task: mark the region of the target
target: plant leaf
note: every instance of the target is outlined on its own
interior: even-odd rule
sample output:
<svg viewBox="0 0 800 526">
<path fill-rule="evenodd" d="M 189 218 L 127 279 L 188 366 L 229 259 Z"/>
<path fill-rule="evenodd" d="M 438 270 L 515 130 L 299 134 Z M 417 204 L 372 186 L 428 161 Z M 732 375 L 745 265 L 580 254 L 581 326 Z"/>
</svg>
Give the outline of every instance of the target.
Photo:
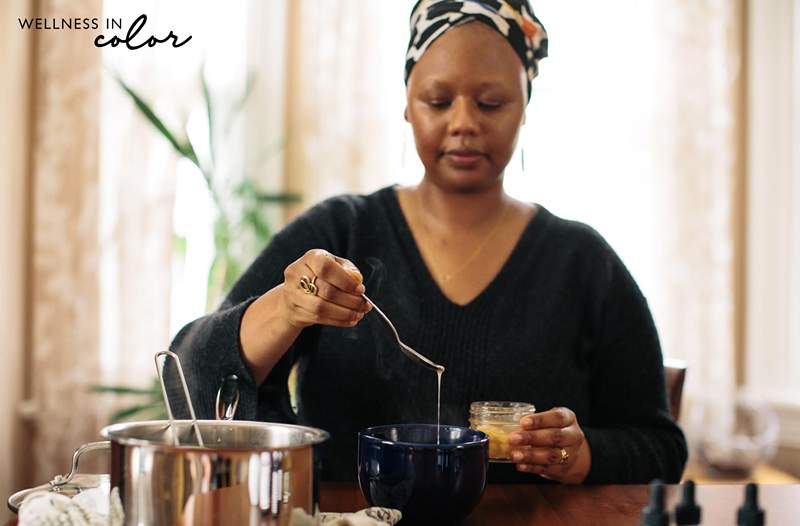
<svg viewBox="0 0 800 526">
<path fill-rule="evenodd" d="M 163 405 L 159 408 L 153 407 L 152 409 L 143 411 L 142 414 L 142 418 L 149 420 L 168 420 L 168 415 L 165 408 Z"/>
<path fill-rule="evenodd" d="M 301 201 L 303 195 L 296 193 L 267 193 L 256 191 L 254 198 L 261 203 L 293 203 Z"/>
<path fill-rule="evenodd" d="M 131 98 L 135 105 L 146 118 L 171 144 L 177 153 L 181 155 L 186 156 L 185 150 L 181 143 L 176 137 L 174 133 L 169 130 L 163 122 L 146 102 L 130 87 L 124 82 L 120 76 L 113 74 L 114 78 Z"/>
<path fill-rule="evenodd" d="M 242 223 L 250 228 L 253 232 L 256 238 L 256 246 L 263 246 L 270 237 L 271 231 L 268 223 L 263 216 L 262 212 L 262 208 L 249 206 L 243 211 Z"/>
<path fill-rule="evenodd" d="M 224 295 L 223 289 L 226 261 L 225 254 L 226 250 L 217 248 L 208 275 L 207 287 L 206 308 L 207 312 L 213 311 Z"/>
<path fill-rule="evenodd" d="M 204 72 L 204 64 L 200 70 L 200 78 L 202 87 L 202 91 L 206 109 L 208 130 L 208 140 L 209 154 L 212 165 L 212 171 L 215 164 L 214 126 L 214 114 L 212 101 L 208 84 Z"/>
<path fill-rule="evenodd" d="M 141 388 L 125 386 L 99 385 L 90 385 L 88 389 L 92 392 L 99 393 L 128 394 L 135 395 L 149 395 L 153 394 L 152 388 Z M 160 386 L 159 388 L 159 395 L 160 393 Z"/>
<path fill-rule="evenodd" d="M 184 236 L 182 236 L 175 234 L 173 236 L 173 250 L 177 253 L 183 258 L 185 259 L 186 255 L 187 245 L 187 238 Z"/>
<path fill-rule="evenodd" d="M 135 415 L 141 412 L 157 409 L 156 404 L 152 403 L 146 404 L 140 404 L 124 408 L 119 410 L 112 414 L 110 418 L 112 422 L 117 422 Z"/>
<path fill-rule="evenodd" d="M 223 289 L 227 291 L 231 289 L 241 273 L 241 266 L 235 257 L 229 254 L 227 258 L 227 263 L 225 267 L 225 274 L 223 280 Z"/>
<path fill-rule="evenodd" d="M 231 106 L 228 120 L 225 127 L 225 134 L 228 135 L 252 92 L 257 77 L 251 72 L 248 75 L 242 96 Z"/>
<path fill-rule="evenodd" d="M 201 166 L 194 147 L 191 140 L 187 134 L 187 139 L 181 146 L 180 152 L 189 160 L 200 170 L 210 189 L 214 190 L 213 189 L 209 173 L 204 170 L 202 166 Z"/>
<path fill-rule="evenodd" d="M 256 203 L 290 203 L 302 201 L 302 195 L 298 193 L 287 192 L 277 193 L 272 193 L 260 191 L 256 186 L 254 182 L 251 178 L 245 178 L 238 183 L 234 189 L 234 192 L 236 196 L 249 200 Z"/>
</svg>

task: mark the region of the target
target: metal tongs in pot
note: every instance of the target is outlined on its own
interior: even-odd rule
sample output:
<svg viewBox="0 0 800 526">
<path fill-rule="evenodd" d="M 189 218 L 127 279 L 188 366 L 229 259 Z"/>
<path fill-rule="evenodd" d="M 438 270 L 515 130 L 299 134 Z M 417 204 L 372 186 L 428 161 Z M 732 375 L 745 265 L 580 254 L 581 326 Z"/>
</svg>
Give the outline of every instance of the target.
<svg viewBox="0 0 800 526">
<path fill-rule="evenodd" d="M 422 355 L 409 346 L 402 342 L 395 327 L 388 317 L 377 307 L 378 306 L 363 293 L 362 296 L 374 309 L 383 319 L 391 329 L 402 351 L 410 358 L 428 368 L 442 373 L 446 367 L 435 363 L 426 357 Z"/>
<path fill-rule="evenodd" d="M 168 356 L 175 360 L 176 365 L 191 418 L 191 423 L 197 439 L 197 444 L 201 447 L 205 447 L 197 422 L 196 414 L 191 399 L 181 364 L 178 355 L 170 351 L 160 351 L 155 354 L 154 360 L 159 377 L 162 393 L 168 414 L 169 424 L 172 433 L 174 445 L 180 445 L 178 436 L 178 432 L 174 426 L 174 418 L 166 388 L 163 375 L 163 368 L 159 367 L 158 360 L 161 356 Z"/>
</svg>

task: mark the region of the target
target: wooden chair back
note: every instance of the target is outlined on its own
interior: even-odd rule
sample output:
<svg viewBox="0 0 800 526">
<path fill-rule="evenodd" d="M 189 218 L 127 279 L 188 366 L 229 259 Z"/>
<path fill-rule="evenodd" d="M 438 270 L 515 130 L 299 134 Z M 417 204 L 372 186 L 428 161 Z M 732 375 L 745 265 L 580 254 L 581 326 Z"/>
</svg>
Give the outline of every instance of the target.
<svg viewBox="0 0 800 526">
<path fill-rule="evenodd" d="M 682 393 L 687 367 L 686 361 L 673 359 L 665 359 L 664 364 L 666 387 L 671 414 L 676 421 L 679 419 L 681 405 Z"/>
</svg>

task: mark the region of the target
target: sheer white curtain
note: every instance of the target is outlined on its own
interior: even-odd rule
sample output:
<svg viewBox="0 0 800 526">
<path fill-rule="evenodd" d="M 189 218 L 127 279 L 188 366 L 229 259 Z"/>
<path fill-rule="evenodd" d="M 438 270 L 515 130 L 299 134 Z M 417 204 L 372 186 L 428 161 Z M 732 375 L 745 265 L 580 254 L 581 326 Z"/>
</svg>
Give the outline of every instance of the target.
<svg viewBox="0 0 800 526">
<path fill-rule="evenodd" d="M 749 393 L 770 402 L 777 409 L 781 422 L 781 443 L 788 449 L 779 453 L 779 461 L 796 474 L 800 473 L 800 341 L 800 148 L 800 0 L 788 0 L 783 2 L 752 2 L 748 4 L 748 120 L 747 249 L 747 282 L 746 369 L 744 377 Z"/>
<path fill-rule="evenodd" d="M 288 188 L 303 193 L 304 203 L 289 210 L 289 215 L 328 196 L 339 193 L 369 191 L 398 180 L 403 167 L 402 148 L 405 125 L 403 118 L 405 95 L 403 80 L 405 47 L 408 36 L 407 20 L 412 1 L 391 2 L 323 0 L 297 0 L 289 3 L 286 115 L 287 144 L 285 162 L 285 175 Z"/>
<path fill-rule="evenodd" d="M 744 221 L 743 211 L 745 165 L 744 90 L 746 81 L 744 69 L 744 1 L 707 0 L 702 2 L 683 2 L 673 9 L 660 8 L 656 13 L 657 32 L 663 36 L 658 49 L 659 80 L 656 93 L 660 104 L 652 132 L 657 172 L 665 182 L 660 221 L 664 228 L 664 256 L 660 263 L 663 292 L 656 311 L 662 326 L 662 340 L 668 354 L 687 359 L 690 369 L 688 380 L 689 399 L 713 405 L 719 412 L 730 412 L 738 387 L 743 349 L 744 307 L 743 303 Z M 689 429 L 695 436 L 701 429 Z"/>
<path fill-rule="evenodd" d="M 562 216 L 587 222 L 604 235 L 625 261 L 647 297 L 658 326 L 665 355 L 686 360 L 690 368 L 687 378 L 688 403 L 702 393 L 713 393 L 722 406 L 729 402 L 735 389 L 740 320 L 741 207 L 739 202 L 744 169 L 742 161 L 743 12 L 741 2 L 708 1 L 646 2 L 629 0 L 610 3 L 538 0 L 534 7 L 551 35 L 550 56 L 542 62 L 521 143 L 525 157 L 525 173 L 512 163 L 508 181 L 509 192 L 521 198 L 541 203 Z"/>
<path fill-rule="evenodd" d="M 26 340 L 27 242 L 27 218 L 29 213 L 30 137 L 31 121 L 29 113 L 31 94 L 31 53 L 33 34 L 20 31 L 2 31 L 0 35 L 0 65 L 5 76 L 0 86 L 0 115 L 5 116 L 0 123 L 0 159 L 3 167 L 0 173 L 0 253 L 0 299 L 0 317 L 3 321 L 3 344 L 0 348 L 0 358 L 3 364 L 0 374 L 3 396 L 0 402 L 0 470 L 0 495 L 9 495 L 25 484 L 23 479 L 30 466 L 29 456 L 20 451 L 27 440 L 23 433 L 18 410 L 24 394 L 25 382 L 24 362 L 29 350 Z M 0 20 L 13 20 L 17 17 L 30 17 L 34 7 L 23 0 L 0 2 Z M 0 523 L 11 519 L 11 511 L 5 510 L 0 513 Z"/>
<path fill-rule="evenodd" d="M 30 267 L 30 394 L 33 464 L 29 472 L 32 481 L 48 480 L 65 469 L 71 450 L 96 435 L 99 420 L 85 386 L 96 378 L 99 369 L 98 358 L 99 286 L 95 279 L 98 272 L 97 226 L 99 175 L 97 159 L 100 62 L 100 51 L 87 45 L 80 33 L 43 31 L 35 34 L 36 42 L 33 77 L 33 97 L 36 113 L 33 121 Z M 85 17 L 100 16 L 100 0 L 84 0 L 66 5 L 55 0 L 38 3 L 37 17 Z"/>
<path fill-rule="evenodd" d="M 33 100 L 36 109 L 33 134 L 31 257 L 30 410 L 36 461 L 25 484 L 39 483 L 65 471 L 73 448 L 95 439 L 113 407 L 137 402 L 89 394 L 89 384 L 107 383 L 147 385 L 155 375 L 152 355 L 168 345 L 175 328 L 204 312 L 205 299 L 203 289 L 211 252 L 209 223 L 212 217 L 199 175 L 187 162 L 178 162 L 170 146 L 138 112 L 111 76 L 117 74 L 149 101 L 172 129 L 179 129 L 187 117 L 191 126 L 203 125 L 196 108 L 202 108 L 199 72 L 204 59 L 211 90 L 217 94 L 240 88 L 245 78 L 245 34 L 238 29 L 246 24 L 245 4 L 222 5 L 215 2 L 126 2 L 119 0 L 83 0 L 71 3 L 44 1 L 37 3 L 37 16 L 50 18 L 121 17 L 126 28 L 143 12 L 149 16 L 144 32 L 160 36 L 170 33 L 194 37 L 189 45 L 175 49 L 164 45 L 132 51 L 124 47 L 97 49 L 84 32 L 37 31 Z M 182 266 L 175 263 L 173 224 L 200 250 Z M 171 289 L 175 285 L 201 291 L 202 298 L 194 304 L 190 294 L 178 294 L 187 300 L 171 306 Z M 178 280 L 191 265 L 196 279 L 186 286 Z M 184 206 L 176 210 L 174 197 L 179 186 L 183 189 Z"/>
<path fill-rule="evenodd" d="M 101 218 L 103 319 L 102 324 L 102 371 L 104 380 L 147 384 L 155 373 L 152 357 L 156 351 L 164 349 L 180 326 L 205 313 L 207 276 L 213 253 L 213 222 L 215 211 L 199 170 L 186 159 L 179 160 L 169 143 L 145 120 L 111 75 L 103 76 L 102 146 L 102 203 Z M 147 30 L 162 36 L 172 31 L 182 39 L 192 35 L 192 41 L 179 48 L 159 46 L 134 52 L 123 48 L 105 48 L 103 58 L 106 69 L 122 78 L 148 102 L 180 140 L 185 140 L 185 124 L 201 159 L 209 158 L 206 136 L 207 122 L 199 75 L 203 69 L 219 117 L 232 96 L 243 88 L 248 72 L 246 68 L 246 35 L 247 3 L 224 5 L 209 1 L 145 2 L 132 3 L 119 0 L 104 0 L 105 15 L 130 22 L 143 12 L 148 14 Z M 243 146 L 220 148 L 215 178 L 226 178 L 225 169 L 236 164 L 227 160 L 243 156 Z M 176 248 L 176 243 L 184 247 L 183 255 Z"/>
<path fill-rule="evenodd" d="M 102 129 L 101 150 L 101 210 L 100 217 L 102 318 L 101 323 L 101 375 L 102 381 L 144 385 L 149 382 L 155 372 L 152 362 L 152 355 L 169 343 L 171 272 L 173 261 L 173 209 L 178 180 L 192 177 L 193 173 L 186 174 L 184 163 L 178 164 L 171 146 L 139 112 L 114 78 L 118 76 L 148 102 L 171 129 L 183 133 L 182 126 L 200 96 L 199 73 L 202 37 L 194 34 L 203 27 L 202 6 L 190 11 L 188 2 L 160 3 L 154 1 L 133 3 L 116 0 L 104 0 L 104 16 L 122 19 L 126 26 L 142 13 L 149 15 L 145 30 L 158 36 L 173 31 L 182 37 L 192 33 L 190 44 L 174 50 L 163 46 L 139 49 L 135 53 L 125 47 L 103 48 L 103 63 L 106 71 L 102 79 L 103 94 L 100 124 Z"/>
</svg>

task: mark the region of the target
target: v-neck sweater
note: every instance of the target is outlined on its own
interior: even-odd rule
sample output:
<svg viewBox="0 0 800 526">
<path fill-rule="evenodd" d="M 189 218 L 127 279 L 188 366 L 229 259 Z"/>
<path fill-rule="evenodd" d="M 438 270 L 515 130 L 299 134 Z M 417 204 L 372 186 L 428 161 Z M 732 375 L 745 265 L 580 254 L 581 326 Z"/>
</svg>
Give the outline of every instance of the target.
<svg viewBox="0 0 800 526">
<path fill-rule="evenodd" d="M 619 257 L 596 231 L 584 224 L 559 218 L 540 204 L 501 269 L 484 290 L 465 306 L 449 301 L 426 266 L 400 206 L 394 186 L 370 194 L 333 197 L 309 209 L 279 232 L 240 278 L 218 310 L 185 326 L 171 346 L 180 355 L 199 418 L 213 418 L 215 399 L 222 378 L 234 373 L 240 378 L 237 419 L 295 423 L 322 428 L 332 435 L 322 447 L 322 476 L 329 480 L 354 480 L 356 476 L 357 432 L 380 423 L 436 423 L 436 374 L 408 359 L 399 349 L 391 331 L 377 313 L 369 313 L 355 328 L 312 326 L 305 329 L 259 387 L 241 359 L 239 329 L 244 311 L 256 298 L 282 282 L 284 269 L 310 249 L 320 248 L 350 260 L 363 272 L 367 295 L 391 318 L 404 342 L 446 368 L 441 387 L 441 423 L 468 426 L 469 404 L 483 399 L 532 402 L 540 412 L 560 405 L 573 410 L 591 448 L 592 464 L 586 483 L 645 483 L 654 478 L 678 482 L 687 456 L 685 437 L 669 413 L 659 340 L 646 300 Z M 491 465 L 489 481 L 542 482 L 538 476 L 516 472 L 512 465 Z M 297 366 L 297 413 L 292 410 L 287 382 L 291 367 Z M 171 383 L 170 399 L 180 406 L 180 391 Z"/>
</svg>

